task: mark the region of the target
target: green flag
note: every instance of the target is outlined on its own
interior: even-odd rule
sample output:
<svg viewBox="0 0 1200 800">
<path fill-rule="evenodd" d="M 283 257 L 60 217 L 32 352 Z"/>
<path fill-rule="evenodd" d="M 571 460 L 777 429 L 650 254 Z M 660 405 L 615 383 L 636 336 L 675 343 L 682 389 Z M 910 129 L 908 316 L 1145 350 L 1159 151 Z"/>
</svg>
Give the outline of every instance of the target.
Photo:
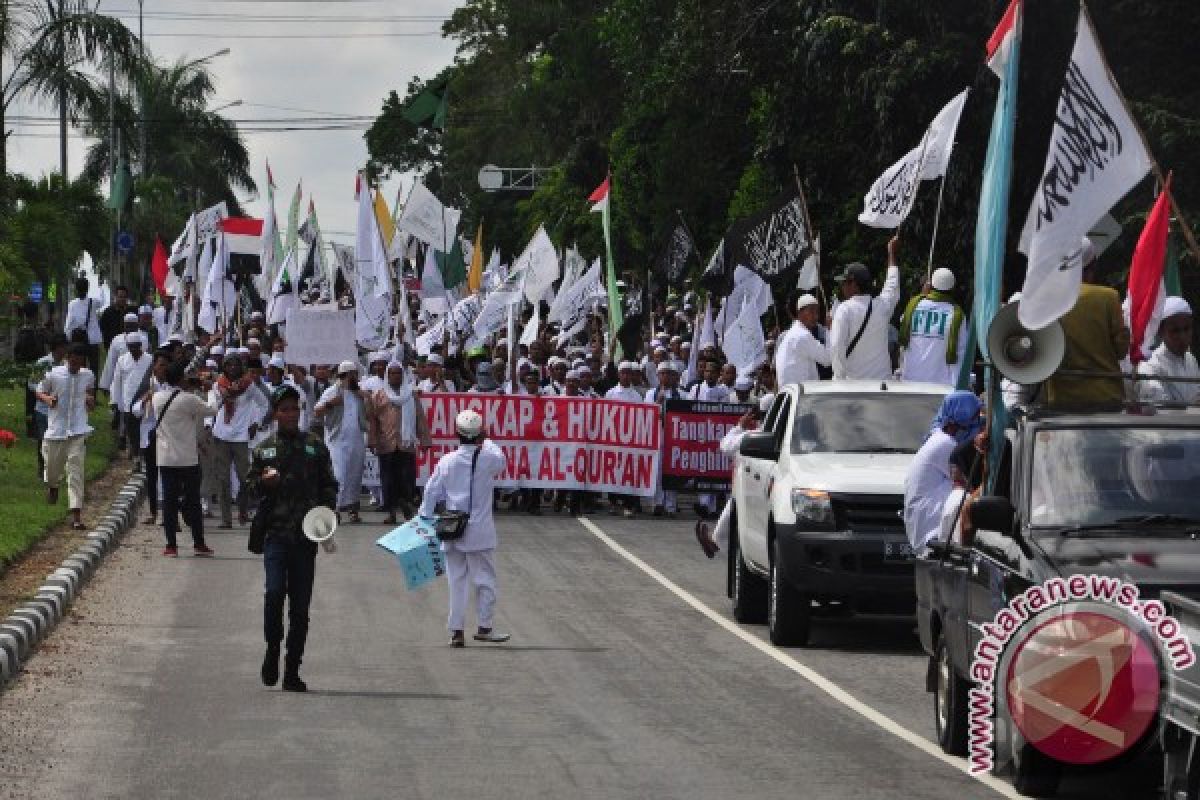
<svg viewBox="0 0 1200 800">
<path fill-rule="evenodd" d="M 110 193 L 107 203 L 107 207 L 113 210 L 120 210 L 124 208 L 128 201 L 132 183 L 132 178 L 127 158 L 122 155 L 119 159 L 110 181 Z"/>
<path fill-rule="evenodd" d="M 606 251 L 606 277 L 610 335 L 614 343 L 613 352 L 613 360 L 619 360 L 622 354 L 620 345 L 616 343 L 617 334 L 623 326 L 623 313 L 620 294 L 616 286 L 617 280 L 611 240 L 610 208 L 611 204 L 611 177 L 607 177 L 603 183 L 587 198 L 592 205 L 591 211 L 602 213 L 602 225 Z"/>
<path fill-rule="evenodd" d="M 1179 264 L 1179 245 L 1177 237 L 1169 237 L 1164 274 L 1164 283 L 1167 296 L 1182 296 L 1182 288 Z"/>
<path fill-rule="evenodd" d="M 403 117 L 416 126 L 427 126 L 444 131 L 448 102 L 448 78 L 439 78 L 429 82 L 418 94 L 411 99 L 401 112 Z"/>
<path fill-rule="evenodd" d="M 435 251 L 435 258 L 443 279 L 443 284 L 447 289 L 456 288 L 466 280 L 466 265 L 460 239 L 456 236 L 451 251 L 447 254 Z"/>
</svg>

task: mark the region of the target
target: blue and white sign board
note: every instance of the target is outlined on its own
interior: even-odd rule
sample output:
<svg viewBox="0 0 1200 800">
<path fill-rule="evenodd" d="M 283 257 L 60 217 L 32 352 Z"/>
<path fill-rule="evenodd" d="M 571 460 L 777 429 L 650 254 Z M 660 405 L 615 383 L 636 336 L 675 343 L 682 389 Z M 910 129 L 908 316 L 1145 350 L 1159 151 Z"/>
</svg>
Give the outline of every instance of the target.
<svg viewBox="0 0 1200 800">
<path fill-rule="evenodd" d="M 395 555 L 404 573 L 407 589 L 411 591 L 431 582 L 445 573 L 445 560 L 431 520 L 416 517 L 377 539 L 376 544 Z"/>
<path fill-rule="evenodd" d="M 128 254 L 134 249 L 134 237 L 130 232 L 122 231 L 117 234 L 116 243 L 118 251 L 122 254 Z"/>
<path fill-rule="evenodd" d="M 35 303 L 41 303 L 43 299 L 43 284 L 40 282 L 32 282 L 29 292 L 29 299 Z"/>
</svg>

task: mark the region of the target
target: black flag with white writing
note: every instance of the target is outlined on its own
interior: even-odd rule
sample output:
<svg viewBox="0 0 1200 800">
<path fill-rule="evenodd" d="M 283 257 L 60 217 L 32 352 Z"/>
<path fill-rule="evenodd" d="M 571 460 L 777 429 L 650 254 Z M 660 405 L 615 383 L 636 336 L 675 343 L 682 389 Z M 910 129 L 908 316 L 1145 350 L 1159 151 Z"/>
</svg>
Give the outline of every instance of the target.
<svg viewBox="0 0 1200 800">
<path fill-rule="evenodd" d="M 806 225 L 802 200 L 797 193 L 779 197 L 765 211 L 735 224 L 726 237 L 727 247 L 726 262 L 730 267 L 743 266 L 757 274 L 771 284 L 793 286 L 798 271 L 813 251 L 812 236 Z"/>
</svg>

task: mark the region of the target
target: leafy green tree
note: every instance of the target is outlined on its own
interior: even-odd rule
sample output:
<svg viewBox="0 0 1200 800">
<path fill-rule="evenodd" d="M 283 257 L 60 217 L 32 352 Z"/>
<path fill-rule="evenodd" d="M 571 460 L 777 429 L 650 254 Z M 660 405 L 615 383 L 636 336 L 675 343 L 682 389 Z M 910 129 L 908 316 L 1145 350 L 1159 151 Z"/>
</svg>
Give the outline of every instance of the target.
<svg viewBox="0 0 1200 800">
<path fill-rule="evenodd" d="M 258 189 L 250 173 L 249 154 L 234 122 L 207 108 L 215 90 L 211 73 L 201 64 L 181 62 L 163 66 L 149 59 L 141 63 L 132 75 L 132 92 L 119 91 L 112 98 L 121 157 L 134 165 L 139 175 L 121 226 L 134 233 L 135 248 L 128 258 L 135 266 L 133 281 L 140 280 L 152 253 L 154 236 L 173 237 L 192 210 L 225 200 L 232 214 L 242 213 L 234 190 L 253 193 Z M 91 114 L 84 131 L 97 138 L 87 151 L 84 175 L 99 182 L 115 167 L 109 134 L 108 115 L 110 92 L 106 87 L 95 91 L 90 101 Z M 137 143 L 143 122 L 147 144 L 144 164 Z"/>
</svg>

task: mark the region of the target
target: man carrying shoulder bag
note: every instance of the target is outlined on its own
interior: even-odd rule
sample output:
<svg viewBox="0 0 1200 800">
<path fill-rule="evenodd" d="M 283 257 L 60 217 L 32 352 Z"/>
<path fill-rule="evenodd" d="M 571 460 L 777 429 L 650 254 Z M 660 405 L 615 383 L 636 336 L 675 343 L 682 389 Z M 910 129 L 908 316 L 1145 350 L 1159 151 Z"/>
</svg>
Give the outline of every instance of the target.
<svg viewBox="0 0 1200 800">
<path fill-rule="evenodd" d="M 450 647 L 465 647 L 465 619 L 470 587 L 474 585 L 477 595 L 477 631 L 473 638 L 477 641 L 496 643 L 507 641 L 510 635 L 496 632 L 492 626 L 496 595 L 495 553 L 497 537 L 492 511 L 492 498 L 496 480 L 508 466 L 503 451 L 485 436 L 483 417 L 468 408 L 457 415 L 454 425 L 460 442 L 458 449 L 442 456 L 426 484 L 419 515 L 433 519 L 440 503 L 450 512 L 465 513 L 467 518 L 460 535 L 449 534 L 455 538 L 444 537 L 442 546 L 446 559 L 446 570 L 449 586 L 449 615 Z"/>
</svg>

